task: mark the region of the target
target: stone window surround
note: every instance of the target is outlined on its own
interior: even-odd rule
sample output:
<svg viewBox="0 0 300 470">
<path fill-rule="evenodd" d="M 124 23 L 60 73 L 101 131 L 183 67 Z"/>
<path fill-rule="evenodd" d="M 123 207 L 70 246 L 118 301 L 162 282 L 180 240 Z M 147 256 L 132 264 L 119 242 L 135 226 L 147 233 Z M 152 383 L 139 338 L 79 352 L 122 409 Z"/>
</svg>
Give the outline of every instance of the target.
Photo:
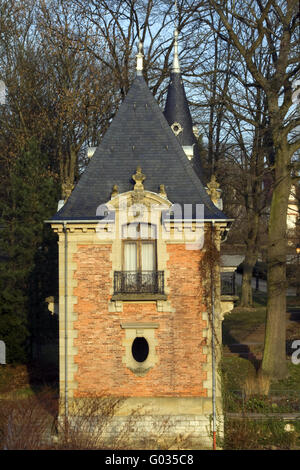
<svg viewBox="0 0 300 470">
<path fill-rule="evenodd" d="M 158 362 L 158 357 L 156 353 L 157 340 L 155 336 L 155 329 L 159 328 L 159 323 L 128 322 L 123 322 L 120 326 L 126 332 L 122 343 L 125 349 L 125 353 L 122 360 L 126 367 L 132 371 L 136 376 L 142 377 L 146 375 L 150 369 L 154 367 Z M 137 362 L 134 358 L 132 352 L 132 345 L 136 337 L 144 337 L 149 345 L 149 352 L 145 362 Z"/>
<path fill-rule="evenodd" d="M 164 228 L 161 222 L 161 210 L 171 206 L 171 202 L 157 194 L 144 190 L 144 199 L 140 202 L 143 209 L 137 218 L 133 211 L 129 209 L 127 223 L 133 223 L 137 222 L 144 223 L 150 223 L 156 226 L 157 234 L 156 246 L 157 266 L 157 271 L 164 271 L 164 278 L 165 294 L 120 294 L 114 295 L 113 285 L 111 291 L 111 298 L 108 307 L 110 312 L 121 312 L 123 309 L 123 302 L 156 302 L 160 311 L 172 311 L 170 304 L 167 300 L 169 291 L 167 282 L 169 274 L 167 267 L 168 254 L 167 253 L 166 242 L 163 238 L 161 233 Z M 114 271 L 122 271 L 123 266 L 122 259 L 122 240 L 116 236 L 112 243 L 112 256 L 111 254 L 112 266 L 111 277 L 113 282 Z M 106 204 L 115 210 L 115 226 L 119 228 L 119 218 L 121 215 L 118 206 L 118 197 L 114 197 Z M 118 195 L 128 201 L 128 207 L 131 208 L 130 203 L 133 191 Z M 152 205 L 159 207 L 155 212 L 154 221 L 149 211 Z M 162 303 L 166 304 L 162 308 Z"/>
</svg>

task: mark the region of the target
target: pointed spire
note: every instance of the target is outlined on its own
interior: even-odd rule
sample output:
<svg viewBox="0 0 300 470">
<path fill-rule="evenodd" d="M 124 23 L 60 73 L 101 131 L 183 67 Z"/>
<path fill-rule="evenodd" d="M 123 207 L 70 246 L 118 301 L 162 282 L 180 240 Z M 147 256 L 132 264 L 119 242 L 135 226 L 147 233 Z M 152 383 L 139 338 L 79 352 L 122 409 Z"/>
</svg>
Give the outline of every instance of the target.
<svg viewBox="0 0 300 470">
<path fill-rule="evenodd" d="M 137 75 L 142 75 L 143 67 L 143 60 L 144 56 L 142 52 L 143 48 L 143 44 L 140 38 L 139 41 L 139 51 L 137 55 L 136 54 L 137 62 L 136 68 L 137 72 Z"/>
<path fill-rule="evenodd" d="M 174 73 L 180 73 L 180 66 L 178 52 L 178 32 L 177 28 L 175 28 L 174 35 L 174 53 L 172 71 Z"/>
<path fill-rule="evenodd" d="M 195 168 L 198 175 L 202 178 L 203 172 L 201 166 L 199 152 L 196 138 L 193 131 L 193 123 L 181 75 L 181 73 L 178 52 L 178 28 L 175 26 L 174 35 L 174 53 L 170 84 L 169 84 L 164 112 L 165 117 L 181 145 L 189 160 L 192 160 L 192 164 Z M 178 23 L 178 15 L 179 17 L 177 1 L 175 0 L 175 25 Z"/>
<path fill-rule="evenodd" d="M 180 73 L 180 67 L 178 51 L 178 30 L 177 26 L 175 26 L 174 35 L 174 53 L 172 71 L 174 73 Z M 178 19 L 178 7 L 177 0 L 175 0 L 174 4 L 175 8 L 175 25 Z"/>
</svg>

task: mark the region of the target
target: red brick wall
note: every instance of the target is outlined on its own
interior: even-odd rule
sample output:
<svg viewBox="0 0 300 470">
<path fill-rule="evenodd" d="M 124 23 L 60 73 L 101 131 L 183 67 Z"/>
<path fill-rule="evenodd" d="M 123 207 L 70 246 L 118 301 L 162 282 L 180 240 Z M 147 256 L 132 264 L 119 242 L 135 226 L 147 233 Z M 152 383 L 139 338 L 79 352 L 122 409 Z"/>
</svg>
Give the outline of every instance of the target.
<svg viewBox="0 0 300 470">
<path fill-rule="evenodd" d="M 110 254 L 111 247 L 107 244 L 97 246 L 80 246 L 74 256 L 77 266 L 75 276 L 78 285 L 73 291 L 78 300 L 73 309 L 78 315 L 78 319 L 73 325 L 78 331 L 78 338 L 73 341 L 78 350 L 78 354 L 75 358 L 75 362 L 78 366 L 78 371 L 75 376 L 78 386 L 75 396 L 93 395 L 107 393 L 128 396 L 206 396 L 206 391 L 202 385 L 207 376 L 202 367 L 207 357 L 202 353 L 203 341 L 202 331 L 207 325 L 202 319 L 202 314 L 199 263 L 201 252 L 186 250 L 184 245 L 168 245 L 169 256 L 168 269 L 171 275 L 167 281 L 170 292 L 168 299 L 176 310 L 176 313 L 164 312 L 157 312 L 156 303 L 123 303 L 123 312 L 117 313 L 108 312 L 108 303 L 112 286 Z M 159 361 L 144 377 L 138 377 L 123 364 L 124 348 L 121 344 L 126 333 L 120 326 L 120 322 L 152 322 L 159 323 L 159 328 L 154 331 L 159 345 L 156 349 Z"/>
</svg>

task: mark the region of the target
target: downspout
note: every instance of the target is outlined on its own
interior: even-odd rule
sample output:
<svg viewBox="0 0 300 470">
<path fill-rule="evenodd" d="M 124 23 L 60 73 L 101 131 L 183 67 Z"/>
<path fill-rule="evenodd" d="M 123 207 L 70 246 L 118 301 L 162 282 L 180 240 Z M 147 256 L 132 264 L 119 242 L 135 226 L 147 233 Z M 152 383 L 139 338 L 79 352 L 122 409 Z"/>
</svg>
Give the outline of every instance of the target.
<svg viewBox="0 0 300 470">
<path fill-rule="evenodd" d="M 64 264 L 64 273 L 65 277 L 64 282 L 64 288 L 65 294 L 64 292 L 65 299 L 64 297 L 65 309 L 65 424 L 67 427 L 68 419 L 68 360 L 67 356 L 68 348 L 68 249 L 67 226 L 67 222 L 63 222 L 63 230 L 65 235 L 64 238 L 65 243 L 64 248 L 65 253 Z"/>
<path fill-rule="evenodd" d="M 211 266 L 211 293 L 212 315 L 212 390 L 213 412 L 213 450 L 216 450 L 216 381 L 215 358 L 215 337 L 214 328 L 215 306 L 215 288 L 213 278 L 214 280 L 214 270 L 213 272 L 214 267 Z M 216 222 L 212 221 L 211 241 L 212 247 L 214 242 L 213 238 L 215 223 Z"/>
</svg>

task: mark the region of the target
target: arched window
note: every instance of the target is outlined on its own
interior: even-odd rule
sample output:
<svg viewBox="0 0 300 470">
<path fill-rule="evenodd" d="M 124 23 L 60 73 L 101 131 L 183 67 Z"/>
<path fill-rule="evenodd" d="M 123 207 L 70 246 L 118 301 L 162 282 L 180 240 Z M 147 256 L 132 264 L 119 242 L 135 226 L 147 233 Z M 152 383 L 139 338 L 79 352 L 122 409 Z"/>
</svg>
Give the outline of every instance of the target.
<svg viewBox="0 0 300 470">
<path fill-rule="evenodd" d="M 132 223 L 123 226 L 123 231 L 122 235 L 123 241 L 123 271 L 132 271 L 151 272 L 156 271 L 157 267 L 156 250 L 156 226 L 151 224 L 143 223 Z"/>
</svg>

